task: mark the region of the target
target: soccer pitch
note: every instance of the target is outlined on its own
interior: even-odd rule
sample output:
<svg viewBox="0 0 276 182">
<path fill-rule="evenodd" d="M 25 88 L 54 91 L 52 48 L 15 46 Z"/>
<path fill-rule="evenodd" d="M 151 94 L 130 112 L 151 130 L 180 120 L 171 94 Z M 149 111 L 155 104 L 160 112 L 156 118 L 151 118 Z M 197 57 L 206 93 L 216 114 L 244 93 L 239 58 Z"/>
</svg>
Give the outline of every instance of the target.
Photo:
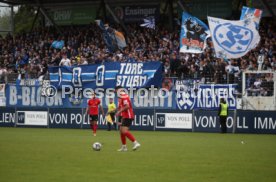
<svg viewBox="0 0 276 182">
<path fill-rule="evenodd" d="M 276 135 L 228 134 L 200 133 L 172 132 L 155 132 L 133 131 L 133 133 L 142 146 L 138 151 L 131 151 L 132 144 L 128 141 L 128 147 L 129 151 L 121 153 L 116 151 L 120 146 L 120 139 L 118 131 L 112 131 L 98 130 L 97 137 L 93 137 L 91 130 L 69 129 L 49 129 L 27 128 L 0 128 L 0 179 L 2 182 L 47 181 L 75 181 L 82 182 L 86 181 L 97 182 L 183 182 L 193 182 L 240 181 L 245 182 L 260 181 L 271 182 L 276 180 Z M 102 150 L 98 152 L 92 150 L 92 143 L 97 141 L 103 144 Z"/>
</svg>

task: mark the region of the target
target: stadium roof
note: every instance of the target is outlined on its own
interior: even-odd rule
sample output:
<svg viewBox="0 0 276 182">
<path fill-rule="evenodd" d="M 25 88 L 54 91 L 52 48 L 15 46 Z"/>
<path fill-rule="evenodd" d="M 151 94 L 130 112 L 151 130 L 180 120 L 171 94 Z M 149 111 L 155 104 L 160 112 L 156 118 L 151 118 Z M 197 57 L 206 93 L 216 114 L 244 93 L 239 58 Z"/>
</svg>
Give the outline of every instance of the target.
<svg viewBox="0 0 276 182">
<path fill-rule="evenodd" d="M 46 5 L 63 4 L 75 4 L 92 3 L 99 3 L 102 1 L 100 0 L 77 0 L 79 1 L 73 0 L 0 0 L 0 2 L 5 3 L 11 5 L 24 5 L 22 4 L 35 5 L 40 4 L 44 5 L 48 6 Z M 138 0 L 140 1 L 134 0 L 105 0 L 105 2 L 110 3 L 114 3 L 121 2 L 119 3 L 126 2 L 150 2 L 147 0 Z M 158 0 L 154 0 L 151 2 L 158 2 Z"/>
<path fill-rule="evenodd" d="M 1 2 L 12 5 L 18 5 L 27 4 L 31 5 L 42 4 L 46 5 L 48 4 L 65 3 L 73 3 L 77 1 L 73 0 L 0 0 L 0 2 Z M 79 0 L 76 2 L 100 2 L 100 0 Z"/>
</svg>

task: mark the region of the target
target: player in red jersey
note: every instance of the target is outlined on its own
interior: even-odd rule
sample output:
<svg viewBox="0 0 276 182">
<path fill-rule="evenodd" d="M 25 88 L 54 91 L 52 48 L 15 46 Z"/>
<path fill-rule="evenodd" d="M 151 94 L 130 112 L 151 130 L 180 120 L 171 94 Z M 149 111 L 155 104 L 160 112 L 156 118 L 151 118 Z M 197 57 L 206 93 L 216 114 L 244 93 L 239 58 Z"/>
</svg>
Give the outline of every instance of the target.
<svg viewBox="0 0 276 182">
<path fill-rule="evenodd" d="M 134 119 L 134 114 L 130 98 L 129 97 L 122 88 L 123 87 L 117 87 L 116 89 L 119 99 L 119 104 L 120 108 L 118 110 L 116 114 L 116 116 L 118 116 L 122 115 L 122 123 L 120 129 L 120 131 L 122 146 L 118 151 L 123 151 L 123 152 L 127 151 L 126 142 L 126 138 L 133 142 L 134 146 L 133 145 L 133 150 L 137 150 L 141 145 L 137 142 L 134 136 L 130 133 L 129 128 L 131 125 Z"/>
<path fill-rule="evenodd" d="M 89 113 L 90 125 L 92 132 L 93 130 L 93 135 L 96 136 L 96 131 L 98 126 L 97 125 L 99 110 L 99 106 L 101 109 L 102 115 L 104 115 L 104 113 L 103 108 L 102 108 L 100 99 L 96 98 L 95 94 L 93 92 L 92 97 L 92 98 L 88 100 L 88 106 L 86 110 L 86 113 L 90 112 Z"/>
<path fill-rule="evenodd" d="M 118 118 L 118 125 L 119 127 L 122 123 L 122 113 L 120 113 L 117 118 Z M 121 101 L 121 100 L 118 96 L 118 104 L 117 111 L 118 111 L 122 108 Z"/>
</svg>

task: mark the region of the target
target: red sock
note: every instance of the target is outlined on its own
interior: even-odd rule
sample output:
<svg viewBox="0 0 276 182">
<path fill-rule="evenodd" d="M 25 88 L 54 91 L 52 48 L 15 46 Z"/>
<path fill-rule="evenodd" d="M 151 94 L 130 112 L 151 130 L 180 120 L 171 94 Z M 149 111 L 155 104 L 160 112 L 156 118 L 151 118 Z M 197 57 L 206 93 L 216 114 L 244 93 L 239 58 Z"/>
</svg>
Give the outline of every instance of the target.
<svg viewBox="0 0 276 182">
<path fill-rule="evenodd" d="M 122 134 L 121 132 L 121 141 L 123 145 L 126 145 L 126 138 L 125 134 Z"/>
<path fill-rule="evenodd" d="M 130 140 L 133 142 L 135 141 L 135 139 L 133 135 L 128 131 L 126 133 L 125 131 L 125 136 Z"/>
<path fill-rule="evenodd" d="M 96 133 L 97 128 L 97 124 L 93 124 L 93 133 Z"/>
<path fill-rule="evenodd" d="M 90 127 L 93 132 L 94 129 L 93 124 L 90 123 Z"/>
</svg>

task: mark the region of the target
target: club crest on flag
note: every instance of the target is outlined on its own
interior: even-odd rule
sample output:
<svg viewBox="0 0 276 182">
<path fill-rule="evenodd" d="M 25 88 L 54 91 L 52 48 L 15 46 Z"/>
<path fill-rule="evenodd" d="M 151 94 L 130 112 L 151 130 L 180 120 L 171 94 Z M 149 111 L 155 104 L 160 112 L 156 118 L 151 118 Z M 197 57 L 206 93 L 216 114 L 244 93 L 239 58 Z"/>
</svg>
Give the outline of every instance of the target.
<svg viewBox="0 0 276 182">
<path fill-rule="evenodd" d="M 225 58 L 229 59 L 234 58 L 238 58 L 243 56 L 249 51 L 257 46 L 260 40 L 259 34 L 255 27 L 255 25 L 252 19 L 248 19 L 236 21 L 223 20 L 218 18 L 208 17 L 208 20 L 212 37 L 213 43 L 215 50 L 217 58 Z"/>
<path fill-rule="evenodd" d="M 237 26 L 230 23 L 226 23 L 226 24 L 219 25 L 215 27 L 214 34 L 214 39 L 219 46 L 226 51 L 232 54 L 238 54 L 246 52 L 253 38 L 253 32 L 249 29 L 245 27 Z M 226 34 L 225 30 L 227 30 Z"/>
</svg>

